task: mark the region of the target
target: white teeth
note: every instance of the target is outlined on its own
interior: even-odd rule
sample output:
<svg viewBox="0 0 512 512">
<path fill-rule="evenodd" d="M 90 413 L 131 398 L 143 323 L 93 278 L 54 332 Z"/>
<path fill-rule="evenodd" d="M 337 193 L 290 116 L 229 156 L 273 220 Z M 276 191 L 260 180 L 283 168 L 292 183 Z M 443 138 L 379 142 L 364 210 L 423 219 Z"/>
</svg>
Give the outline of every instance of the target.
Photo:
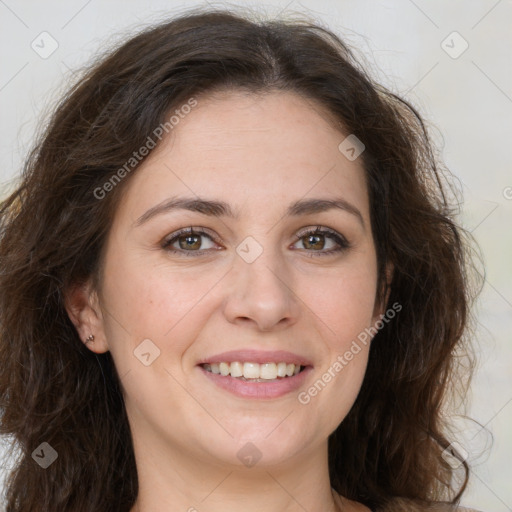
<svg viewBox="0 0 512 512">
<path fill-rule="evenodd" d="M 238 362 L 232 362 L 230 366 L 230 373 L 232 377 L 242 377 L 244 372 L 242 363 Z"/>
<path fill-rule="evenodd" d="M 283 363 L 278 363 L 277 368 L 277 376 L 280 377 L 285 377 L 286 375 L 286 363 L 281 362 Z"/>
<path fill-rule="evenodd" d="M 222 362 L 219 364 L 220 374 L 224 376 L 225 376 L 229 375 L 230 371 L 230 366 L 228 363 Z"/>
<path fill-rule="evenodd" d="M 267 363 L 260 365 L 260 378 L 265 379 L 271 380 L 277 378 L 277 365 L 274 363 Z"/>
<path fill-rule="evenodd" d="M 223 376 L 228 376 L 245 379 L 274 380 L 278 378 L 290 377 L 298 374 L 301 369 L 301 365 L 289 364 L 282 362 L 277 363 L 273 362 L 261 364 L 250 362 L 234 362 L 230 363 L 224 362 L 218 363 L 204 364 L 204 369 L 215 374 L 220 374 Z"/>
<path fill-rule="evenodd" d="M 243 366 L 243 374 L 244 378 L 248 379 L 253 378 L 260 378 L 260 364 L 256 363 L 245 362 Z"/>
</svg>

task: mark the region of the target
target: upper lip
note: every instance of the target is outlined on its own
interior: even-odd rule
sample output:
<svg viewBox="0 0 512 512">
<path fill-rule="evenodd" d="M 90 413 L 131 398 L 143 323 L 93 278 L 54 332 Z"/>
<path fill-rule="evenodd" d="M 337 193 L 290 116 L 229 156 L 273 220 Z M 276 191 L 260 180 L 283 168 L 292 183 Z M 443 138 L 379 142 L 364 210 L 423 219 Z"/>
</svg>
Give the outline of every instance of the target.
<svg viewBox="0 0 512 512">
<path fill-rule="evenodd" d="M 272 351 L 265 351 L 249 349 L 229 351 L 213 355 L 205 358 L 198 362 L 198 365 L 224 362 L 228 363 L 237 362 L 252 362 L 261 364 L 273 362 L 275 363 L 284 362 L 288 364 L 292 364 L 304 366 L 313 366 L 310 360 L 300 355 L 287 351 L 282 350 Z"/>
</svg>

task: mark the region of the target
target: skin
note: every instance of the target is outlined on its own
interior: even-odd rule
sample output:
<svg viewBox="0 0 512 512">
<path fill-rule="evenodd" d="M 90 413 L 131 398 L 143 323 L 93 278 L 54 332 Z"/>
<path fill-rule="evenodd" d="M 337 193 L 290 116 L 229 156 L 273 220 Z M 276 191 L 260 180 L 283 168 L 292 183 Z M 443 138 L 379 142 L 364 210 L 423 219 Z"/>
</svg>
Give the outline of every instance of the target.
<svg viewBox="0 0 512 512">
<path fill-rule="evenodd" d="M 350 162 L 337 148 L 346 135 L 329 123 L 327 113 L 318 105 L 291 92 L 274 92 L 259 96 L 232 90 L 198 98 L 198 104 L 172 131 L 129 179 L 114 219 L 104 253 L 100 290 L 94 290 L 91 283 L 73 289 L 67 297 L 67 310 L 83 341 L 92 333 L 96 339 L 86 345 L 95 353 L 111 351 L 120 376 L 134 443 L 140 490 L 134 511 L 171 510 L 217 512 L 242 508 L 247 511 L 364 511 L 368 508 L 335 495 L 329 485 L 327 439 L 344 418 L 357 397 L 366 369 L 369 343 L 306 405 L 298 402 L 298 392 L 306 390 L 344 354 L 362 331 L 373 325 L 385 309 L 376 302 L 377 263 L 370 223 L 369 203 L 361 157 Z M 275 399 L 246 399 L 237 397 L 211 383 L 196 365 L 201 358 L 225 351 L 245 348 L 290 351 L 308 357 L 314 365 L 301 389 Z M 195 196 L 227 202 L 240 215 L 238 220 L 176 209 L 156 216 L 139 226 L 135 223 L 146 211 L 170 197 Z M 181 228 L 202 227 L 218 237 L 220 244 L 200 234 L 202 255 L 173 254 L 162 247 L 162 241 Z M 341 197 L 359 210 L 362 218 L 339 208 L 297 217 L 283 217 L 286 207 L 297 199 Z M 346 237 L 351 247 L 339 252 L 317 256 L 338 245 L 328 236 L 321 236 L 314 247 L 307 246 L 308 236 L 294 237 L 301 229 L 327 226 Z M 256 239 L 264 251 L 253 263 L 247 263 L 235 250 L 248 235 Z M 147 338 L 161 350 L 159 356 L 147 367 L 134 356 L 135 348 Z M 246 467 L 236 454 L 248 441 L 256 446 L 262 457 L 253 467 Z"/>
</svg>

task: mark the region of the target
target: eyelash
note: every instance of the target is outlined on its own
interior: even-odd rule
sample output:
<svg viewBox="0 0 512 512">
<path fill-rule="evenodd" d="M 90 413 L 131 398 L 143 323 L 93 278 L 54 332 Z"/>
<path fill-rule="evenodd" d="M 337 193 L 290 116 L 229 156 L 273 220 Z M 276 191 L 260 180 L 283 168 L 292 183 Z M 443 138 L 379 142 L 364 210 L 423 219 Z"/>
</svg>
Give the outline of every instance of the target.
<svg viewBox="0 0 512 512">
<path fill-rule="evenodd" d="M 335 231 L 329 228 L 318 226 L 313 229 L 309 228 L 296 234 L 294 243 L 309 235 L 326 235 L 335 241 L 338 247 L 325 251 L 311 251 L 304 249 L 307 252 L 311 252 L 310 257 L 323 256 L 327 256 L 344 251 L 350 247 L 349 242 L 341 235 Z M 192 251 L 188 251 L 181 249 L 171 248 L 171 245 L 183 235 L 202 235 L 206 236 L 216 243 L 221 244 L 219 239 L 202 228 L 193 228 L 191 227 L 182 229 L 174 233 L 162 243 L 162 247 L 169 252 L 175 254 L 180 254 L 193 257 L 202 255 L 212 249 Z"/>
</svg>

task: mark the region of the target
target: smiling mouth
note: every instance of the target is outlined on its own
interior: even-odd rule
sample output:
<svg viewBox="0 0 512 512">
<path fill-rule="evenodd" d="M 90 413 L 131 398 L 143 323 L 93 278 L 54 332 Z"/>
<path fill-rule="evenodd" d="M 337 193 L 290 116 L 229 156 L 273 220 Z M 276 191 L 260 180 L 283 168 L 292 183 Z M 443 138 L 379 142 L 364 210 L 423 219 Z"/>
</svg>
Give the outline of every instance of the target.
<svg viewBox="0 0 512 512">
<path fill-rule="evenodd" d="M 273 362 L 265 363 L 261 364 L 253 362 L 221 362 L 219 363 L 205 363 L 200 365 L 205 371 L 227 377 L 235 378 L 242 381 L 257 382 L 271 382 L 290 378 L 302 372 L 307 367 L 291 363 L 281 362 L 277 363 Z"/>
</svg>

